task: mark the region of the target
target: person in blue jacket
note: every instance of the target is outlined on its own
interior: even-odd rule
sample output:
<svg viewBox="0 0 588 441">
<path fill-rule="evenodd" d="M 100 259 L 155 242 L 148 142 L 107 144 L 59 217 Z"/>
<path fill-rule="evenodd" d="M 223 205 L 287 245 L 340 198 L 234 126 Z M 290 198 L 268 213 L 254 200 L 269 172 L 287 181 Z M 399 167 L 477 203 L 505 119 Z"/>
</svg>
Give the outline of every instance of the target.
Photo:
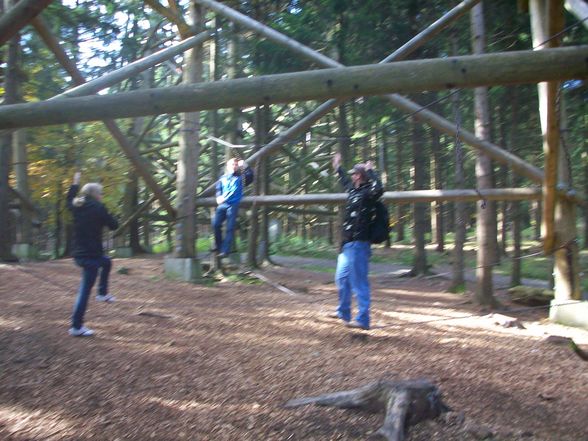
<svg viewBox="0 0 588 441">
<path fill-rule="evenodd" d="M 103 253 L 102 232 L 105 226 L 112 230 L 118 228 L 118 221 L 111 216 L 102 202 L 102 185 L 95 183 L 87 183 L 81 188 L 80 196 L 76 197 L 78 193 L 81 174 L 76 172 L 67 195 L 67 206 L 73 214 L 74 232 L 74 247 L 73 256 L 77 265 L 82 268 L 82 278 L 72 316 L 72 325 L 69 331 L 69 335 L 82 337 L 94 335 L 94 331 L 83 326 L 85 313 L 90 293 L 101 269 L 96 300 L 109 303 L 114 301 L 114 297 L 108 293 L 108 284 L 111 267 L 111 259 Z"/>
<path fill-rule="evenodd" d="M 343 188 L 348 193 L 345 209 L 344 220 L 342 226 L 341 249 L 338 257 L 335 278 L 339 296 L 339 304 L 336 312 L 329 314 L 330 317 L 342 319 L 347 327 L 365 329 L 370 329 L 370 310 L 371 296 L 368 278 L 369 262 L 371 254 L 369 231 L 371 215 L 375 203 L 383 193 L 383 186 L 372 162 L 368 161 L 364 164 L 356 164 L 349 173 L 345 172 L 341 166 L 341 155 L 337 152 L 333 157 L 333 167 Z M 358 310 L 355 320 L 351 320 L 351 301 L 353 292 L 356 296 Z"/>
<path fill-rule="evenodd" d="M 239 207 L 243 194 L 243 190 L 244 186 L 248 185 L 253 181 L 254 173 L 247 163 L 236 158 L 232 158 L 227 161 L 226 168 L 226 172 L 218 181 L 216 185 L 216 197 L 217 207 L 212 225 L 214 230 L 215 248 L 219 258 L 227 257 L 230 254 Z M 225 236 L 223 240 L 222 229 L 222 225 L 226 221 Z"/>
</svg>

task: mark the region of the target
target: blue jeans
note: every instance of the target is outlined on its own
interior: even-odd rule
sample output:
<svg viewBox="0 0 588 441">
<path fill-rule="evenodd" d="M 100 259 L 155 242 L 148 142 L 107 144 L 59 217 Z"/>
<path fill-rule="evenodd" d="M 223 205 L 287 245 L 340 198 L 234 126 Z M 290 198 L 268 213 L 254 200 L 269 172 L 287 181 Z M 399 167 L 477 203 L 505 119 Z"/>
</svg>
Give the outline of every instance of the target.
<svg viewBox="0 0 588 441">
<path fill-rule="evenodd" d="M 78 329 L 82 327 L 89 297 L 92 289 L 97 278 L 99 269 L 101 268 L 100 278 L 98 288 L 98 295 L 104 295 L 108 294 L 108 279 L 112 264 L 110 258 L 106 256 L 102 256 L 97 258 L 90 258 L 84 257 L 75 259 L 76 264 L 82 268 L 82 278 L 77 298 L 75 304 L 72 317 L 72 327 Z"/>
<path fill-rule="evenodd" d="M 338 288 L 339 300 L 339 305 L 337 311 L 340 318 L 346 321 L 350 321 L 351 317 L 351 308 L 352 292 L 356 295 L 358 310 L 356 321 L 365 327 L 369 327 L 370 323 L 369 311 L 370 307 L 370 288 L 368 278 L 369 264 L 369 260 L 371 253 L 370 243 L 366 241 L 354 241 L 345 243 L 340 254 L 338 255 L 335 279 Z"/>
<path fill-rule="evenodd" d="M 214 230 L 215 242 L 216 250 L 227 255 L 230 253 L 234 235 L 234 231 L 236 224 L 239 207 L 239 203 L 233 204 L 221 203 L 223 204 L 218 205 L 212 225 Z M 222 235 L 222 225 L 226 220 L 227 222 L 224 241 Z"/>
</svg>

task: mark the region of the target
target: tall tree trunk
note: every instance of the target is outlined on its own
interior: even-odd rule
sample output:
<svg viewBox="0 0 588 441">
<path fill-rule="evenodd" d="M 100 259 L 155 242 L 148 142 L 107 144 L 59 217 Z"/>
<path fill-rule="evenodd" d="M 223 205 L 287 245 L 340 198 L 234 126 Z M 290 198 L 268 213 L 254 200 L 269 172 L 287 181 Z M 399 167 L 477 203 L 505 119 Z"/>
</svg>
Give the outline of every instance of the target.
<svg viewBox="0 0 588 441">
<path fill-rule="evenodd" d="M 182 113 L 180 119 L 179 157 L 177 167 L 177 217 L 174 256 L 182 258 L 191 258 L 196 257 L 196 249 L 195 245 L 197 240 L 196 221 L 195 199 L 198 180 L 198 160 L 200 153 L 200 112 Z M 198 46 L 185 52 L 182 84 L 190 84 L 202 82 L 202 46 Z M 203 28 L 203 15 L 202 8 L 191 1 L 188 15 L 190 24 L 197 33 Z"/>
<path fill-rule="evenodd" d="M 584 170 L 584 194 L 588 196 L 588 152 L 584 151 L 582 155 L 583 160 L 584 164 L 583 168 Z M 588 205 L 584 205 L 584 237 L 583 248 L 588 250 Z M 588 138 L 584 136 L 584 143 L 586 143 Z"/>
<path fill-rule="evenodd" d="M 246 263 L 249 268 L 256 268 L 259 266 L 258 257 L 258 248 L 260 228 L 259 217 L 259 209 L 256 204 L 252 204 L 251 210 L 248 240 L 247 260 Z M 260 174 L 262 174 L 265 167 L 266 158 L 263 158 L 255 163 L 254 176 L 255 176 L 253 184 L 255 196 L 262 193 L 263 179 L 260 179 Z M 261 134 L 263 131 L 262 125 L 261 108 L 257 107 L 255 112 L 256 118 L 256 142 L 255 151 L 258 151 L 262 145 L 262 138 Z"/>
<path fill-rule="evenodd" d="M 15 260 L 11 250 L 14 238 L 10 226 L 9 193 L 9 181 L 12 147 L 12 134 L 10 133 L 0 136 L 0 261 L 11 261 Z M 18 55 L 20 40 L 20 35 L 18 34 L 9 40 L 4 85 L 4 104 L 14 104 L 17 100 L 18 68 Z M 4 9 L 9 10 L 16 3 L 12 0 L 4 0 Z"/>
<path fill-rule="evenodd" d="M 261 256 L 261 261 L 267 261 L 271 263 L 270 252 L 269 254 L 270 242 L 269 230 L 270 226 L 270 219 L 269 215 L 270 207 L 264 206 L 262 209 L 262 228 L 261 233 L 262 239 Z M 265 145 L 269 137 L 268 131 L 271 123 L 271 116 L 270 105 L 265 105 L 260 110 L 261 125 L 260 128 L 260 144 L 261 146 Z M 265 157 L 263 160 L 262 177 L 261 194 L 266 195 L 270 194 L 271 170 L 271 162 L 269 157 Z"/>
<path fill-rule="evenodd" d="M 405 181 L 403 178 L 404 152 L 404 144 L 402 139 L 400 133 L 396 133 L 396 187 L 397 191 L 402 191 L 406 190 Z M 405 240 L 405 223 L 404 214 L 406 209 L 403 204 L 396 204 L 396 222 L 395 226 L 396 234 L 396 242 L 402 242 Z"/>
<path fill-rule="evenodd" d="M 521 202 L 517 201 L 510 202 L 510 215 L 512 223 L 512 237 L 513 245 L 511 279 L 510 286 L 516 286 L 520 285 L 522 280 L 521 263 L 522 237 L 522 220 L 523 214 Z M 515 89 L 511 104 L 511 115 L 510 119 L 511 123 L 510 139 L 508 140 L 507 145 L 512 152 L 515 153 L 516 134 L 518 130 L 519 114 L 520 106 L 518 89 Z M 512 177 L 512 186 L 517 188 L 522 185 L 522 179 L 515 173 Z"/>
<path fill-rule="evenodd" d="M 390 164 L 388 150 L 389 143 L 388 142 L 388 135 L 386 129 L 381 129 L 381 138 L 380 142 L 378 146 L 378 150 L 380 163 L 378 167 L 381 171 L 382 182 L 385 190 L 389 189 L 389 179 L 390 173 L 389 168 Z M 389 234 L 385 242 L 385 247 L 390 249 L 391 245 L 391 235 Z"/>
<path fill-rule="evenodd" d="M 59 179 L 56 186 L 56 195 L 57 197 L 54 209 L 54 216 L 55 220 L 54 229 L 54 240 L 53 255 L 55 258 L 59 258 L 61 254 L 61 249 L 62 228 L 62 211 L 63 189 L 63 182 Z"/>
<path fill-rule="evenodd" d="M 411 275 L 420 275 L 427 273 L 427 259 L 425 245 L 426 219 L 427 204 L 423 203 L 415 203 L 413 206 L 415 254 L 413 265 L 411 271 Z M 413 139 L 412 138 L 413 156 L 414 190 L 424 190 L 426 181 L 425 170 L 427 165 L 426 160 L 425 145 L 422 132 L 424 130 L 416 120 L 412 119 L 412 129 Z"/>
<path fill-rule="evenodd" d="M 453 254 L 452 277 L 451 283 L 448 289 L 451 292 L 463 292 L 465 289 L 465 278 L 464 271 L 465 263 L 464 248 L 466 236 L 467 219 L 467 211 L 466 202 L 454 202 L 454 229 L 455 237 Z M 454 188 L 461 189 L 465 188 L 464 167 L 464 156 L 463 147 L 459 136 L 459 129 L 461 125 L 461 112 L 459 106 L 459 93 L 452 95 L 452 100 L 457 128 L 454 146 L 455 169 L 454 178 Z"/>
<path fill-rule="evenodd" d="M 443 163 L 440 141 L 440 133 L 436 130 L 432 128 L 431 133 L 432 141 L 431 145 L 432 149 L 431 162 L 431 189 L 444 189 L 443 176 Z M 443 213 L 444 207 L 443 202 L 439 201 L 431 204 L 431 208 L 432 212 L 431 216 L 432 230 L 432 240 L 436 245 L 436 251 L 443 252 L 445 248 L 444 237 L 444 230 L 445 230 Z"/>
<path fill-rule="evenodd" d="M 476 274 L 477 282 L 475 294 L 476 301 L 481 305 L 493 307 L 498 303 L 494 297 L 493 278 L 493 267 L 496 262 L 496 242 L 497 232 L 495 210 L 495 204 L 487 201 L 477 204 L 477 220 L 476 224 L 477 240 L 477 263 Z M 490 127 L 488 105 L 488 94 L 486 86 L 474 89 L 475 115 L 475 134 L 479 139 L 490 140 Z M 480 2 L 471 11 L 471 21 L 472 43 L 474 54 L 481 54 L 485 52 L 485 32 L 483 6 Z M 492 161 L 486 156 L 478 153 L 476 163 L 476 177 L 478 189 L 493 188 Z"/>
</svg>

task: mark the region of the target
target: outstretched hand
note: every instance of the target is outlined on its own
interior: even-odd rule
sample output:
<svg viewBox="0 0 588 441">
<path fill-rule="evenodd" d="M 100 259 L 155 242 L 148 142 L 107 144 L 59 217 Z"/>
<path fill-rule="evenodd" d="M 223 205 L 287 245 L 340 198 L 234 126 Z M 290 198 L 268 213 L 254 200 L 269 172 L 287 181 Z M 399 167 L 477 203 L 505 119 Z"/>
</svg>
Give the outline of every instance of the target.
<svg viewBox="0 0 588 441">
<path fill-rule="evenodd" d="M 341 163 L 341 154 L 338 152 L 334 154 L 332 160 L 333 169 L 336 170 L 340 167 Z"/>
<path fill-rule="evenodd" d="M 366 170 L 372 170 L 374 169 L 374 165 L 373 161 L 369 160 L 364 164 Z"/>
<path fill-rule="evenodd" d="M 74 173 L 73 180 L 73 184 L 75 185 L 79 185 L 81 178 L 81 172 L 77 171 Z"/>
</svg>

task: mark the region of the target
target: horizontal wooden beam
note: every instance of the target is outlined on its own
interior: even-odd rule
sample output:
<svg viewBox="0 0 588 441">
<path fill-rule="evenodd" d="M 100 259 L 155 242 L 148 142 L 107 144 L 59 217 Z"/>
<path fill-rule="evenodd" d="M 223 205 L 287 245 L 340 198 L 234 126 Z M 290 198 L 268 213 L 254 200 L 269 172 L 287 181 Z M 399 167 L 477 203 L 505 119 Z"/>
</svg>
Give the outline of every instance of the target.
<svg viewBox="0 0 588 441">
<path fill-rule="evenodd" d="M 216 109 L 330 98 L 347 98 L 384 94 L 392 92 L 414 92 L 426 90 L 441 90 L 454 88 L 527 83 L 588 77 L 588 45 L 538 51 L 522 51 L 421 60 L 405 61 L 389 64 L 370 65 L 281 74 L 155 89 L 149 89 L 106 95 L 1 106 L 0 111 L 0 129 L 17 128 L 97 120 Z"/>
<path fill-rule="evenodd" d="M 505 188 L 498 189 L 472 190 L 468 189 L 458 190 L 426 190 L 404 191 L 388 191 L 383 194 L 382 200 L 391 203 L 428 203 L 436 201 L 456 201 L 471 202 L 479 200 L 539 200 L 541 196 L 541 188 Z M 246 196 L 241 201 L 241 206 L 260 205 L 286 205 L 290 206 L 301 205 L 337 205 L 344 204 L 348 195 L 344 193 L 319 193 L 321 194 L 286 195 Z M 216 199 L 212 197 L 196 199 L 196 206 L 216 206 Z"/>
</svg>

